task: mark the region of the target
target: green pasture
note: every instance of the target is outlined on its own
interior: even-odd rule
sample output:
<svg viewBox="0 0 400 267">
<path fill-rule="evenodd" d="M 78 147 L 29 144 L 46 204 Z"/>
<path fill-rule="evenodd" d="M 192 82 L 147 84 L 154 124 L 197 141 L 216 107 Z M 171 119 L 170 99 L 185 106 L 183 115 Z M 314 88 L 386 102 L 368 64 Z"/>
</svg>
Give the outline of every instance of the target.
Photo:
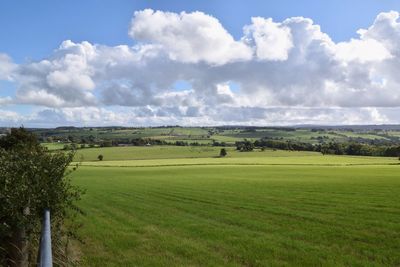
<svg viewBox="0 0 400 267">
<path fill-rule="evenodd" d="M 346 136 L 346 137 L 357 138 L 361 138 L 375 140 L 373 139 L 384 140 L 388 140 L 388 138 L 382 136 L 377 134 L 371 133 L 360 133 L 354 132 L 344 131 L 340 133 Z"/>
<path fill-rule="evenodd" d="M 47 147 L 47 149 L 51 151 L 54 150 L 59 150 L 63 149 L 65 144 L 64 143 L 60 143 L 54 142 L 56 143 L 42 143 L 43 146 Z"/>
<path fill-rule="evenodd" d="M 221 149 L 221 147 L 204 146 L 127 146 L 125 147 L 112 147 L 86 148 L 77 150 L 75 159 L 85 161 L 97 161 L 97 158 L 100 154 L 104 156 L 104 161 L 115 160 L 127 160 L 150 159 L 167 159 L 190 158 L 211 158 L 218 157 Z M 233 147 L 229 147 L 224 149 L 226 149 L 228 153 L 227 158 L 234 157 L 250 157 L 283 156 L 299 156 L 322 155 L 319 153 L 313 152 L 268 150 L 262 151 L 257 149 L 252 152 L 239 152 Z"/>
<path fill-rule="evenodd" d="M 276 164 L 281 165 L 294 165 L 298 164 L 317 165 L 338 165 L 361 164 L 367 165 L 376 164 L 399 164 L 400 162 L 397 158 L 379 157 L 346 156 L 330 155 L 323 155 L 317 152 L 272 150 L 270 149 L 263 151 L 257 149 L 251 152 L 242 152 L 238 151 L 233 147 L 226 148 L 228 155 L 223 158 L 219 157 L 221 147 L 201 146 L 129 146 L 125 147 L 112 147 L 92 148 L 78 149 L 74 160 L 81 161 L 83 165 L 126 166 L 161 165 L 194 165 L 198 164 L 225 165 L 239 164 L 251 165 L 253 164 L 266 165 Z M 100 154 L 104 156 L 103 161 L 99 161 L 97 158 Z"/>
<path fill-rule="evenodd" d="M 83 167 L 84 166 L 115 167 L 148 167 L 173 166 L 218 165 L 273 165 L 294 166 L 298 165 L 321 166 L 340 166 L 363 165 L 399 165 L 399 161 L 395 158 L 371 158 L 353 157 L 331 156 L 304 156 L 282 157 L 277 156 L 275 157 L 244 157 L 210 158 L 193 158 L 171 159 L 156 159 L 134 160 L 124 160 L 102 161 L 82 162 Z"/>
<path fill-rule="evenodd" d="M 128 146 L 126 147 L 114 147 L 92 148 L 81 149 L 77 151 L 75 159 L 77 160 L 90 161 L 97 161 L 98 155 L 102 154 L 104 157 L 103 161 L 114 160 L 121 160 L 144 159 L 180 158 L 190 158 L 209 157 L 218 156 L 221 148 L 216 147 L 200 146 Z"/>
<path fill-rule="evenodd" d="M 226 158 L 218 158 L 220 147 L 145 146 L 139 147 L 95 148 L 77 150 L 84 157 L 80 167 L 73 175 L 73 182 L 87 191 L 79 205 L 86 214 L 78 218 L 84 224 L 79 234 L 85 243 L 77 244 L 82 266 L 396 266 L 400 265 L 400 201 L 400 167 L 398 158 L 335 156 L 325 156 L 312 152 L 267 151 L 239 152 L 230 147 Z M 105 156 L 103 161 L 96 160 L 99 153 Z"/>
<path fill-rule="evenodd" d="M 399 200 L 400 190 L 399 165 L 336 166 L 318 165 L 208 165 L 141 167 L 112 167 L 112 161 L 105 162 L 106 166 L 81 166 L 73 177 L 74 183 L 87 190 L 80 204 L 86 214 L 79 219 L 84 225 L 80 233 L 85 243 L 80 245 L 81 266 L 400 266 L 400 204 Z M 316 163 L 323 161 L 323 156 L 302 156 Z M 176 163 L 189 160 L 221 160 L 216 158 L 204 159 L 176 159 Z M 286 162 L 293 162 L 297 160 L 282 155 L 279 159 Z M 252 157 L 228 158 L 222 160 L 247 160 Z M 368 158 L 366 162 L 382 163 L 378 159 Z M 344 162 L 352 162 L 352 158 L 344 158 Z M 143 160 L 131 160 L 130 162 L 143 162 Z M 174 159 L 158 159 L 159 162 Z M 339 162 L 335 157 L 330 162 Z"/>
</svg>

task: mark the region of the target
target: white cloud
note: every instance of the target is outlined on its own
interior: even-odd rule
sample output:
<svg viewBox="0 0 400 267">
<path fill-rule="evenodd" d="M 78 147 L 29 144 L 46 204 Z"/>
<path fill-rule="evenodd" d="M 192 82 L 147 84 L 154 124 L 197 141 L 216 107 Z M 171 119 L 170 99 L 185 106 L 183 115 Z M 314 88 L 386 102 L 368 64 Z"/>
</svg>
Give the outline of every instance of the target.
<svg viewBox="0 0 400 267">
<path fill-rule="evenodd" d="M 171 59 L 184 62 L 191 63 L 204 62 L 218 65 L 239 60 L 247 60 L 251 58 L 251 49 L 241 42 L 236 40 L 227 32 L 216 18 L 201 12 L 195 12 L 191 13 L 181 12 L 180 14 L 160 11 L 154 11 L 150 9 L 135 12 L 129 33 L 132 38 L 138 41 L 147 42 L 161 45 L 166 51 Z"/>
<path fill-rule="evenodd" d="M 7 126 L 13 125 L 17 126 L 21 126 L 15 124 L 22 121 L 25 119 L 29 119 L 26 117 L 24 118 L 24 117 L 20 115 L 16 112 L 7 110 L 0 109 L 0 125 Z"/>
<path fill-rule="evenodd" d="M 371 39 L 376 40 L 380 42 L 393 54 L 399 57 L 400 48 L 398 45 L 400 38 L 400 23 L 398 22 L 399 16 L 399 12 L 395 11 L 391 11 L 385 13 L 385 12 L 378 14 L 373 24 L 367 29 L 360 29 L 358 32 L 362 39 Z"/>
<path fill-rule="evenodd" d="M 195 116 L 190 114 L 191 110 L 177 107 L 173 108 L 145 107 L 129 107 L 108 109 L 96 107 L 84 108 L 69 108 L 43 109 L 28 115 L 21 115 L 12 111 L 0 110 L 0 126 L 19 126 L 23 124 L 28 127 L 50 127 L 70 125 L 85 126 L 105 126 L 126 125 L 145 126 L 182 124 L 192 126 L 224 125 L 228 124 L 261 126 L 259 125 L 281 125 L 316 124 L 320 125 L 379 124 L 387 124 L 398 122 L 398 116 L 400 108 L 288 108 L 277 107 L 273 108 L 239 107 L 220 106 L 213 109 L 201 108 L 195 111 Z"/>
<path fill-rule="evenodd" d="M 340 60 L 346 61 L 344 62 L 358 60 L 362 63 L 370 61 L 380 61 L 391 58 L 390 52 L 386 49 L 384 45 L 377 41 L 373 39 L 360 40 L 358 39 L 352 39 L 351 41 L 338 43 L 336 46 L 336 57 Z"/>
<path fill-rule="evenodd" d="M 9 56 L 3 53 L 0 53 L 0 80 L 12 80 L 12 74 L 16 67 L 16 64 L 14 64 Z"/>
<path fill-rule="evenodd" d="M 73 123 L 106 124 L 134 124 L 138 125 L 153 124 L 275 124 L 308 123 L 367 123 L 400 122 L 392 111 L 400 108 L 400 77 L 397 72 L 400 67 L 400 28 L 398 12 L 380 13 L 371 27 L 359 31 L 359 37 L 345 42 L 336 43 L 310 19 L 301 17 L 289 18 L 279 23 L 267 18 L 252 18 L 251 24 L 245 26 L 242 39 L 236 41 L 223 27 L 216 18 L 200 12 L 178 13 L 145 10 L 134 13 L 129 33 L 136 42 L 133 46 L 121 45 L 113 47 L 86 42 L 76 43 L 66 40 L 48 58 L 35 62 L 30 62 L 16 66 L 9 57 L 0 55 L 0 78 L 13 79 L 17 88 L 15 98 L 10 96 L 0 99 L 0 105 L 15 103 L 36 105 L 46 109 L 34 118 L 24 118 L 32 123 L 40 123 L 46 115 L 63 124 Z M 174 87 L 177 81 L 185 81 L 189 86 L 183 91 Z M 229 84 L 235 84 L 238 88 L 232 88 Z"/>
<path fill-rule="evenodd" d="M 244 40 L 247 42 L 252 43 L 255 48 L 257 57 L 264 60 L 287 60 L 289 51 L 293 46 L 291 33 L 288 27 L 284 26 L 280 23 L 273 22 L 271 18 L 266 19 L 259 17 L 253 17 L 251 25 L 245 26 L 244 31 L 246 36 Z"/>
<path fill-rule="evenodd" d="M 49 106 L 64 106 L 93 105 L 97 102 L 92 90 L 95 89 L 95 84 L 92 78 L 95 73 L 94 67 L 91 63 L 96 59 L 96 51 L 94 46 L 87 42 L 76 44 L 68 40 L 63 42 L 51 58 L 36 62 L 20 65 L 15 75 L 19 86 L 16 97 L 16 102 L 27 103 Z"/>
<path fill-rule="evenodd" d="M 0 106 L 9 104 L 13 102 L 13 99 L 11 97 L 7 96 L 8 97 L 0 97 Z"/>
</svg>

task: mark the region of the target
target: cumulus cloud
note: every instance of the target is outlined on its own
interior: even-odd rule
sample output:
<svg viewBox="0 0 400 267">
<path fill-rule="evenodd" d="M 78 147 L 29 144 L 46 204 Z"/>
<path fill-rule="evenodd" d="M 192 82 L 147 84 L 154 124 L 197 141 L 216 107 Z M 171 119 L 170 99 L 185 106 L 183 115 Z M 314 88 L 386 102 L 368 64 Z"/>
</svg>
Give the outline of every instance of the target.
<svg viewBox="0 0 400 267">
<path fill-rule="evenodd" d="M 181 12 L 180 14 L 168 12 L 154 11 L 150 9 L 135 12 L 129 33 L 132 38 L 138 41 L 161 45 L 168 54 L 171 59 L 189 63 L 205 62 L 218 65 L 233 61 L 247 60 L 251 58 L 251 49 L 243 43 L 235 40 L 224 28 L 217 19 L 202 12 L 195 12 L 191 13 Z"/>
<path fill-rule="evenodd" d="M 92 79 L 94 72 L 94 67 L 90 64 L 96 56 L 96 52 L 94 48 L 89 42 L 83 42 L 78 45 L 68 40 L 63 42 L 52 57 L 38 62 L 23 64 L 18 67 L 18 71 L 15 75 L 19 86 L 16 98 L 17 102 L 24 103 L 48 106 L 52 107 L 59 106 L 93 105 L 97 102 L 93 92 L 95 85 Z"/>
<path fill-rule="evenodd" d="M 385 47 L 383 44 L 374 39 L 367 39 L 363 40 L 355 39 L 351 39 L 351 41 L 338 43 L 336 46 L 336 57 L 340 60 L 347 62 L 351 61 L 358 60 L 362 63 L 369 61 L 381 61 L 386 59 L 391 58 L 391 54 Z"/>
<path fill-rule="evenodd" d="M 256 55 L 259 59 L 272 60 L 287 60 L 289 51 L 293 46 L 291 33 L 289 28 L 285 26 L 280 23 L 273 22 L 271 18 L 266 19 L 259 17 L 253 17 L 252 20 L 252 24 L 244 27 L 245 37 L 246 42 L 250 43 L 254 47 L 256 51 Z"/>
<path fill-rule="evenodd" d="M 63 42 L 50 56 L 39 61 L 15 65 L 8 56 L 0 54 L 0 79 L 12 79 L 18 88 L 14 97 L 0 98 L 0 104 L 13 103 L 37 105 L 45 109 L 30 122 L 39 123 L 42 117 L 50 117 L 62 124 L 84 122 L 95 124 L 191 124 L 254 124 L 339 123 L 387 123 L 400 122 L 393 114 L 393 109 L 400 109 L 400 77 L 397 71 L 400 67 L 400 35 L 399 12 L 380 13 L 371 26 L 358 31 L 359 36 L 348 41 L 336 43 L 309 18 L 295 17 L 276 22 L 269 18 L 254 17 L 248 25 L 244 25 L 242 38 L 235 40 L 216 18 L 201 12 L 177 13 L 148 10 L 134 12 L 128 34 L 136 41 L 134 45 L 108 46 L 86 42 L 76 43 L 69 40 Z M 177 81 L 184 81 L 187 85 L 184 89 L 176 87 Z"/>
<path fill-rule="evenodd" d="M 398 42 L 400 38 L 400 33 L 399 12 L 395 11 L 391 11 L 389 12 L 385 12 L 378 14 L 373 24 L 367 29 L 360 29 L 358 32 L 361 36 L 362 39 L 370 39 L 379 41 L 393 54 L 398 55 L 400 51 L 400 47 L 398 46 Z"/>
</svg>

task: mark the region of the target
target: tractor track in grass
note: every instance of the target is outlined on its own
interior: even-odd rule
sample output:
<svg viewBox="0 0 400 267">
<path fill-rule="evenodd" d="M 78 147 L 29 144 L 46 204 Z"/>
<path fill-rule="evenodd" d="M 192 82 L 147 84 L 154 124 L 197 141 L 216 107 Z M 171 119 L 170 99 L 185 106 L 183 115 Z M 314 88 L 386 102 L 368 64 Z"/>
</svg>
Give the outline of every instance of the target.
<svg viewBox="0 0 400 267">
<path fill-rule="evenodd" d="M 169 167 L 202 166 L 303 166 L 320 167 L 318 166 L 325 167 L 330 167 L 363 166 L 391 166 L 400 165 L 400 163 L 349 163 L 327 164 L 321 164 L 299 163 L 189 163 L 187 164 L 165 164 L 143 165 L 124 165 L 90 164 L 82 164 L 81 167 L 116 167 L 133 168 L 156 167 Z"/>
</svg>

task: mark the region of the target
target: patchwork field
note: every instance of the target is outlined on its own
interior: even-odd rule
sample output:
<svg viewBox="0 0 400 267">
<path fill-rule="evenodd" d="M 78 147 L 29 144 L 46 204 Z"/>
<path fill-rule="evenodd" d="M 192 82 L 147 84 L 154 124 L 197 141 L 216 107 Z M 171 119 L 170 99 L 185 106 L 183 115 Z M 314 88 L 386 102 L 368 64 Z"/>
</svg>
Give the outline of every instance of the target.
<svg viewBox="0 0 400 267">
<path fill-rule="evenodd" d="M 324 156 L 316 153 L 273 151 L 240 153 L 229 149 L 227 158 L 216 158 L 219 150 L 211 147 L 204 151 L 187 147 L 131 147 L 127 148 L 102 148 L 81 150 L 84 160 L 81 167 L 74 175 L 74 182 L 88 191 L 80 204 L 86 214 L 80 218 L 84 225 L 80 233 L 86 244 L 80 245 L 83 266 L 344 266 L 396 266 L 400 264 L 400 203 L 397 198 L 400 194 L 399 161 L 395 158 Z M 103 161 L 94 160 L 99 152 L 105 156 Z"/>
<path fill-rule="evenodd" d="M 238 127 L 171 127 L 147 128 L 125 128 L 117 127 L 79 128 L 71 127 L 51 129 L 32 129 L 36 134 L 42 138 L 45 142 L 58 140 L 62 143 L 89 143 L 98 142 L 106 140 L 116 140 L 122 143 L 129 143 L 132 139 L 145 138 L 160 140 L 171 143 L 178 141 L 183 141 L 188 143 L 211 144 L 214 142 L 223 142 L 232 145 L 237 141 L 242 141 L 246 139 L 253 141 L 258 139 L 265 138 L 272 140 L 282 140 L 296 142 L 312 143 L 313 144 L 335 142 L 348 142 L 356 140 L 359 142 L 369 142 L 373 141 L 397 143 L 400 141 L 400 130 L 396 128 L 397 130 L 374 129 L 367 127 L 356 129 L 339 128 L 333 129 L 320 127 L 316 128 L 296 128 L 284 127 L 278 128 L 258 127 L 254 128 Z"/>
</svg>

